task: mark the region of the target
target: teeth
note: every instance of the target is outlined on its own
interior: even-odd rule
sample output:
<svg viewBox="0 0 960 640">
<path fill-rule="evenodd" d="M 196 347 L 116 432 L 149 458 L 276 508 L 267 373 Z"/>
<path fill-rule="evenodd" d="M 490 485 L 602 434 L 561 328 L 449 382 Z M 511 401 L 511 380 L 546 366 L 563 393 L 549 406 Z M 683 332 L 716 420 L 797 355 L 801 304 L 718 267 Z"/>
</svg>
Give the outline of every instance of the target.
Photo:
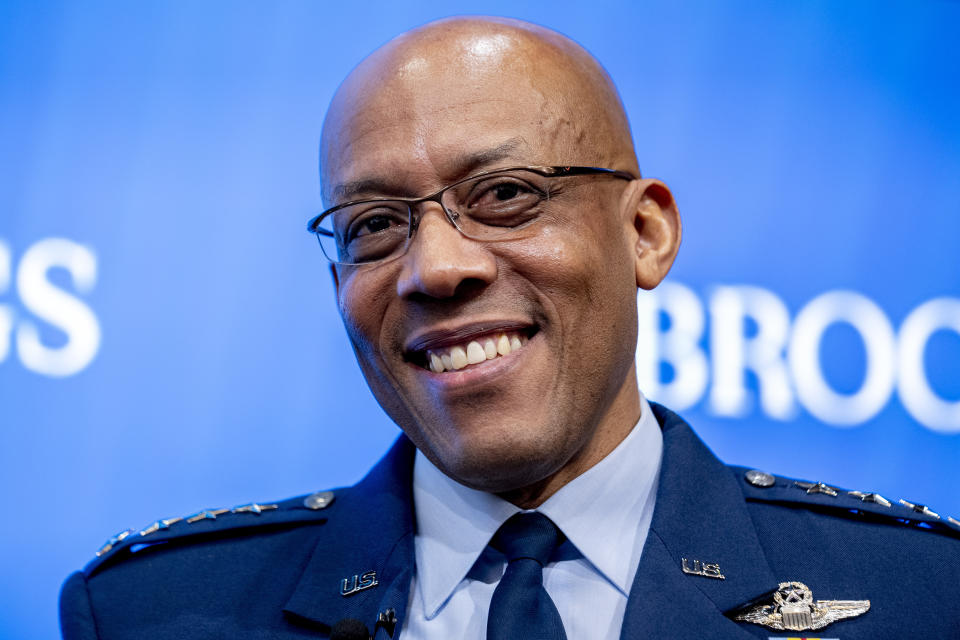
<svg viewBox="0 0 960 640">
<path fill-rule="evenodd" d="M 467 355 L 464 349 L 460 346 L 456 346 L 451 349 L 450 354 L 451 362 L 452 360 L 453 369 L 458 370 L 464 368 L 468 363 Z"/>
<path fill-rule="evenodd" d="M 500 356 L 507 356 L 523 347 L 526 339 L 515 333 L 503 333 L 478 340 L 471 340 L 465 345 L 457 345 L 447 349 L 427 352 L 426 367 L 436 373 L 459 370 L 469 365 L 475 365 Z"/>
<path fill-rule="evenodd" d="M 486 355 L 484 350 L 477 341 L 471 341 L 467 347 L 467 360 L 469 364 L 478 364 L 486 360 Z"/>
<path fill-rule="evenodd" d="M 511 352 L 510 340 L 505 334 L 501 334 L 498 339 L 496 347 L 498 355 L 509 355 Z"/>
</svg>

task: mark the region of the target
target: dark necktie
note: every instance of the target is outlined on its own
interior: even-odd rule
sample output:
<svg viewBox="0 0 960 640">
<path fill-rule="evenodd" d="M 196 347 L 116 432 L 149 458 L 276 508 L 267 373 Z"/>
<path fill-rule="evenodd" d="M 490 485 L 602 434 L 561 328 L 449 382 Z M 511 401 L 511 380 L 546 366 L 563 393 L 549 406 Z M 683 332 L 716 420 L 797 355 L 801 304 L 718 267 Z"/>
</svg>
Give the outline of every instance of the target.
<svg viewBox="0 0 960 640">
<path fill-rule="evenodd" d="M 491 545 L 506 556 L 508 563 L 505 571 L 492 596 L 487 623 L 487 640 L 566 640 L 566 636 L 558 610 L 543 586 L 542 569 L 555 549 L 565 538 L 549 518 L 537 512 L 516 514 L 504 523 L 491 541 Z"/>
</svg>

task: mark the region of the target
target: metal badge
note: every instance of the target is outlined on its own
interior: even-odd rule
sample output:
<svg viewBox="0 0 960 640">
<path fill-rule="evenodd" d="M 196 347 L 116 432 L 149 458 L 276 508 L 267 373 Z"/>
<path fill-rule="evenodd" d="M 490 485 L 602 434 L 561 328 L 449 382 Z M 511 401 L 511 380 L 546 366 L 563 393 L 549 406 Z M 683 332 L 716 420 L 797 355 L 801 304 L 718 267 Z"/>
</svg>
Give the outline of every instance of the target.
<svg viewBox="0 0 960 640">
<path fill-rule="evenodd" d="M 185 523 L 192 524 L 205 519 L 215 520 L 218 516 L 228 512 L 230 509 L 206 509 L 190 516 L 185 519 Z"/>
<path fill-rule="evenodd" d="M 686 558 L 681 558 L 682 561 L 681 566 L 683 573 L 693 575 L 717 579 L 724 580 L 725 576 L 721 573 L 720 568 L 718 563 L 703 563 L 699 560 L 692 560 L 692 569 Z"/>
<path fill-rule="evenodd" d="M 145 536 L 156 532 L 162 530 L 168 529 L 170 525 L 182 520 L 182 517 L 175 517 L 156 521 L 138 532 L 140 536 Z"/>
<path fill-rule="evenodd" d="M 306 497 L 303 502 L 304 506 L 312 510 L 317 510 L 324 509 L 330 505 L 335 499 L 335 494 L 331 491 L 321 491 L 312 494 Z"/>
<path fill-rule="evenodd" d="M 833 497 L 837 497 L 838 493 L 838 489 L 820 482 L 813 483 L 809 482 L 795 481 L 793 485 L 805 490 L 807 494 L 812 494 L 821 493 Z"/>
<path fill-rule="evenodd" d="M 755 469 L 745 472 L 744 476 L 746 481 L 752 486 L 760 488 L 768 488 L 775 485 L 775 477 L 771 474 Z"/>
<path fill-rule="evenodd" d="M 870 492 L 867 493 L 858 491 L 849 491 L 848 494 L 854 497 L 859 498 L 862 502 L 866 502 L 879 504 L 885 507 L 891 507 L 891 502 L 879 494 Z"/>
<path fill-rule="evenodd" d="M 392 638 L 398 621 L 396 614 L 395 609 L 391 608 L 387 608 L 379 613 L 375 628 L 375 633 L 377 628 L 381 627 L 385 629 L 388 635 Z"/>
<path fill-rule="evenodd" d="M 939 514 L 931 510 L 926 505 L 912 503 L 900 498 L 899 503 L 909 508 L 915 512 L 938 519 L 940 518 Z"/>
<path fill-rule="evenodd" d="M 799 582 L 785 582 L 779 584 L 778 589 L 773 596 L 773 605 L 757 605 L 735 616 L 736 621 L 748 622 L 764 626 L 778 631 L 787 630 L 795 631 L 818 630 L 840 620 L 859 616 L 870 609 L 870 600 L 823 600 L 813 601 L 812 592 L 807 586 Z"/>
<path fill-rule="evenodd" d="M 133 533 L 134 529 L 127 529 L 112 536 L 106 541 L 96 553 L 96 557 L 101 557 L 113 549 L 114 546 L 121 542 Z"/>
<path fill-rule="evenodd" d="M 342 578 L 340 592 L 341 596 L 348 596 L 358 592 L 364 590 L 377 586 L 379 583 L 377 579 L 375 571 L 369 571 L 359 575 L 353 575 L 351 583 L 351 578 Z"/>
<path fill-rule="evenodd" d="M 278 508 L 278 504 L 259 504 L 255 502 L 235 507 L 229 511 L 234 514 L 241 513 L 252 513 L 258 515 L 262 513 L 263 511 L 274 510 Z"/>
</svg>

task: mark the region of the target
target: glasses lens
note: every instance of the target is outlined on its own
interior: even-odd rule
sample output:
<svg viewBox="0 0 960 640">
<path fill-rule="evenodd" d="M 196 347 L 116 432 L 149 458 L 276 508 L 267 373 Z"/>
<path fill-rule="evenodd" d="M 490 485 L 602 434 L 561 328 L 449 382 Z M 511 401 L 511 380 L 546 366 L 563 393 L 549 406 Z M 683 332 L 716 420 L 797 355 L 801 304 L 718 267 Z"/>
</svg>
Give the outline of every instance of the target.
<svg viewBox="0 0 960 640">
<path fill-rule="evenodd" d="M 445 206 L 461 230 L 472 237 L 487 238 L 505 234 L 534 220 L 541 212 L 541 206 L 548 198 L 547 179 L 531 171 L 515 170 L 479 177 L 454 186 L 445 193 Z"/>
<path fill-rule="evenodd" d="M 323 218 L 319 223 L 316 230 L 323 252 L 330 260 L 342 263 L 353 264 L 383 260 L 401 252 L 407 240 L 409 223 L 409 209 L 406 203 L 394 201 L 377 201 L 357 204 L 339 209 Z"/>
</svg>

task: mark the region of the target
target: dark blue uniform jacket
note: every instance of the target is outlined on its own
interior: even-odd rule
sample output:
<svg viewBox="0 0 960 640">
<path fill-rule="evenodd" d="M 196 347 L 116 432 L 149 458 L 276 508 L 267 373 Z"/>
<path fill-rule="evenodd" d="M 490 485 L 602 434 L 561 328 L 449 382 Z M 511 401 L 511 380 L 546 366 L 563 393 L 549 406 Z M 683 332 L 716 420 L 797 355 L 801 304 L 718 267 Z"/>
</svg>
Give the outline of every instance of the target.
<svg viewBox="0 0 960 640">
<path fill-rule="evenodd" d="M 745 479 L 745 469 L 720 463 L 679 416 L 653 404 L 664 434 L 664 451 L 654 517 L 626 609 L 622 638 L 753 638 L 757 637 L 898 638 L 960 638 L 959 579 L 960 525 L 923 508 L 864 501 L 844 490 L 814 494 L 779 476 L 771 487 L 755 486 Z M 414 524 L 411 489 L 414 448 L 403 436 L 357 486 L 333 491 L 334 500 L 288 499 L 271 510 L 248 509 L 175 522 L 142 535 L 137 531 L 114 543 L 82 571 L 72 574 L 63 586 L 60 605 L 62 630 L 66 640 L 282 639 L 327 637 L 335 623 L 349 617 L 364 622 L 381 639 L 390 637 L 391 623 L 376 625 L 377 617 L 391 608 L 397 619 L 392 638 L 401 634 L 414 566 Z M 777 631 L 731 618 L 751 602 L 767 602 L 780 582 L 804 582 L 817 600 L 870 600 L 869 611 L 816 632 Z M 683 572 L 683 558 L 690 570 L 710 565 L 725 579 Z"/>
</svg>

